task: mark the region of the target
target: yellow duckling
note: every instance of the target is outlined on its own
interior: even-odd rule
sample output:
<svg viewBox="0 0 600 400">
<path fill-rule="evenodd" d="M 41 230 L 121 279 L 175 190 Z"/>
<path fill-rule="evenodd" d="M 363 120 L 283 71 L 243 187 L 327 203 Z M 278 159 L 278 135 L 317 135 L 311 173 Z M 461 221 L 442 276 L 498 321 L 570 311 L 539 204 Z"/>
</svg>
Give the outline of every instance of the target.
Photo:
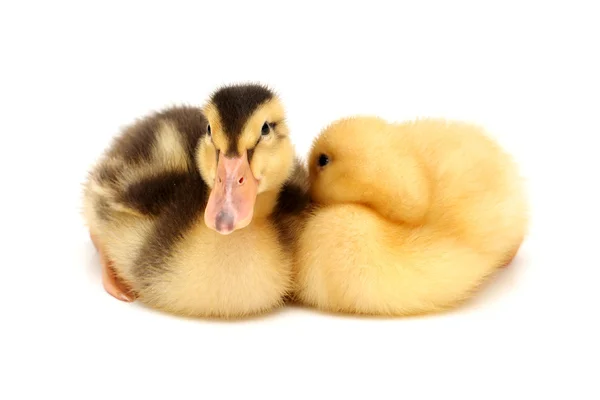
<svg viewBox="0 0 600 400">
<path fill-rule="evenodd" d="M 188 106 L 174 107 L 146 116 L 125 129 L 115 140 L 90 174 L 84 189 L 84 215 L 93 241 L 101 256 L 104 286 L 111 295 L 125 301 L 138 300 L 154 308 L 181 315 L 216 317 L 240 317 L 268 311 L 282 304 L 291 287 L 292 257 L 291 242 L 295 233 L 295 221 L 308 202 L 306 170 L 296 158 L 289 134 L 282 103 L 272 91 L 259 84 L 225 86 L 215 91 L 202 109 Z"/>
<path fill-rule="evenodd" d="M 512 261 L 525 238 L 528 222 L 526 197 L 517 167 L 509 155 L 477 127 L 464 123 L 431 119 L 398 124 L 394 124 L 377 117 L 353 117 L 336 120 L 316 138 L 309 156 L 310 192 L 316 207 L 299 238 L 297 259 L 295 264 L 296 296 L 299 301 L 325 311 L 378 315 L 406 315 L 436 312 L 454 307 L 471 296 L 491 273 Z"/>
</svg>

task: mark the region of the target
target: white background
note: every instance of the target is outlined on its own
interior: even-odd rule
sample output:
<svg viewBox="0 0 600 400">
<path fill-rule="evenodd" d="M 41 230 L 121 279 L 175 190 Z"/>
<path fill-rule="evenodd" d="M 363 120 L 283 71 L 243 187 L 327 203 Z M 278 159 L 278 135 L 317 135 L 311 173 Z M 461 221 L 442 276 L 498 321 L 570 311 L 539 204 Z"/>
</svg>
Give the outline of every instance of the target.
<svg viewBox="0 0 600 400">
<path fill-rule="evenodd" d="M 593 2 L 446 2 L 364 2 L 359 6 L 326 2 L 250 2 L 235 4 L 215 0 L 211 2 L 145 4 L 141 2 L 2 2 L 0 6 L 0 95 L 1 259 L 0 398 L 130 399 L 135 398 L 211 399 L 228 398 L 329 398 L 460 399 L 541 398 L 553 394 L 572 399 L 599 399 L 598 260 L 598 147 L 600 99 L 599 15 Z M 426 318 L 380 320 L 333 316 L 291 307 L 260 319 L 231 323 L 174 318 L 113 299 L 102 289 L 98 259 L 80 217 L 81 185 L 88 168 L 120 127 L 151 110 L 178 103 L 199 104 L 219 84 L 252 80 L 271 84 L 284 99 L 298 152 L 305 154 L 313 137 L 331 120 L 355 113 L 374 113 L 398 121 L 426 115 L 459 118 L 482 124 L 518 159 L 528 183 L 534 215 L 530 235 L 515 262 L 466 307 L 449 314 Z"/>
</svg>

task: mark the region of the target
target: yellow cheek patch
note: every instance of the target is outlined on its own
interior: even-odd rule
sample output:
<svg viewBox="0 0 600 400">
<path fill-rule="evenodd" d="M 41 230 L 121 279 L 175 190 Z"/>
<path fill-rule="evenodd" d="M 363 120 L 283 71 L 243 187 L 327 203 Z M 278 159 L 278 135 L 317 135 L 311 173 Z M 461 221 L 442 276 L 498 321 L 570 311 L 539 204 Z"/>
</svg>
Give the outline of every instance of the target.
<svg viewBox="0 0 600 400">
<path fill-rule="evenodd" d="M 208 103 L 203 109 L 203 111 L 209 123 L 211 131 L 211 136 L 212 142 L 217 149 L 222 151 L 226 151 L 228 147 L 228 140 L 225 133 L 220 115 L 216 107 L 212 103 Z"/>
<path fill-rule="evenodd" d="M 198 155 L 197 160 L 198 166 L 202 177 L 211 188 L 213 186 L 216 173 L 217 163 L 217 154 L 215 149 L 212 144 L 210 144 L 203 140 L 203 143 L 200 143 L 197 152 Z"/>
<path fill-rule="evenodd" d="M 254 148 L 260 141 L 262 132 L 262 128 L 265 123 L 276 124 L 275 132 L 270 126 L 270 134 L 265 138 L 265 142 L 274 142 L 274 136 L 288 136 L 289 132 L 285 123 L 285 113 L 281 102 L 277 99 L 271 99 L 259 107 L 250 117 L 246 123 L 238 139 L 237 150 L 241 152 Z"/>
<path fill-rule="evenodd" d="M 218 150 L 226 153 L 229 147 L 229 142 L 228 138 L 224 135 L 222 131 L 214 130 L 213 129 L 212 140 L 212 146 L 216 148 Z"/>
<path fill-rule="evenodd" d="M 284 182 L 289 175 L 293 166 L 294 154 L 294 149 L 288 137 L 283 138 L 274 138 L 268 143 L 260 144 L 255 151 L 251 161 L 251 169 L 256 178 L 260 180 L 259 188 L 259 192 L 274 189 Z"/>
</svg>

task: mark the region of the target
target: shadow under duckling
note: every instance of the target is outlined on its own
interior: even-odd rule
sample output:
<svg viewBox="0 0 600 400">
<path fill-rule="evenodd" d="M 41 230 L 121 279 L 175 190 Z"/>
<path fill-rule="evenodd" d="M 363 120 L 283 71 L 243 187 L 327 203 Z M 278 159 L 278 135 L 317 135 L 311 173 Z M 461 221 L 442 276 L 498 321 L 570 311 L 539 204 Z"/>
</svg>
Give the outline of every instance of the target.
<svg viewBox="0 0 600 400">
<path fill-rule="evenodd" d="M 432 313 L 450 309 L 466 301 L 495 270 L 509 264 L 520 248 L 528 229 L 528 210 L 525 191 L 517 166 L 510 156 L 478 127 L 460 122 L 430 119 L 395 124 L 378 117 L 358 116 L 336 120 L 324 129 L 314 142 L 309 155 L 310 192 L 315 206 L 300 235 L 295 266 L 295 295 L 298 301 L 324 311 L 372 315 L 403 316 Z"/>
<path fill-rule="evenodd" d="M 84 217 L 101 258 L 104 288 L 113 296 L 125 301 L 138 300 L 153 308 L 182 316 L 235 318 L 260 314 L 282 305 L 291 288 L 292 253 L 291 248 L 296 220 L 308 203 L 307 172 L 296 156 L 289 134 L 282 102 L 273 91 L 261 84 L 224 86 L 215 91 L 203 107 L 176 106 L 146 116 L 127 127 L 115 140 L 91 172 L 84 188 Z"/>
</svg>

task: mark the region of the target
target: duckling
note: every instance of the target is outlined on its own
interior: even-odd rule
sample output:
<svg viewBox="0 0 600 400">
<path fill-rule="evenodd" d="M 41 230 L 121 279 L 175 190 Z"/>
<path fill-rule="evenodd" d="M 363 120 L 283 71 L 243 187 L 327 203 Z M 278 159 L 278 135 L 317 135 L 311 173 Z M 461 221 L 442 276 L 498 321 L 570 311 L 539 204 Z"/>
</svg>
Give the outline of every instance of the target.
<svg viewBox="0 0 600 400">
<path fill-rule="evenodd" d="M 235 84 L 217 88 L 202 107 L 175 106 L 151 113 L 129 125 L 117 136 L 91 171 L 84 185 L 83 214 L 93 242 L 101 257 L 104 289 L 113 296 L 124 301 L 139 301 L 152 308 L 183 316 L 236 318 L 267 312 L 281 305 L 291 289 L 292 256 L 291 243 L 295 233 L 296 220 L 308 203 L 307 171 L 297 156 L 290 138 L 283 105 L 277 94 L 268 87 L 258 84 Z"/>
<path fill-rule="evenodd" d="M 298 254 L 295 264 L 295 296 L 299 301 L 323 311 L 372 315 L 399 316 L 435 313 L 456 307 L 473 295 L 495 270 L 510 263 L 519 250 L 527 232 L 528 214 L 526 196 L 517 165 L 509 155 L 479 127 L 463 122 L 431 118 L 395 124 L 377 116 L 355 116 L 335 120 L 314 139 L 308 158 L 309 165 L 310 195 L 315 205 L 298 240 Z"/>
</svg>

